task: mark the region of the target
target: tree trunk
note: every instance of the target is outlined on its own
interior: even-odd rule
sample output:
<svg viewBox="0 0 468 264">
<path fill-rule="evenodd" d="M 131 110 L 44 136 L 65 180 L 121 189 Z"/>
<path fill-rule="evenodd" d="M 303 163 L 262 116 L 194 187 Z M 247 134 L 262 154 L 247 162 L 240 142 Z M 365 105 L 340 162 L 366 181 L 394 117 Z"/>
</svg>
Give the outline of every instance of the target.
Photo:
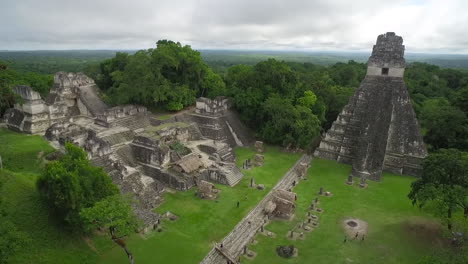
<svg viewBox="0 0 468 264">
<path fill-rule="evenodd" d="M 464 217 L 467 218 L 468 216 L 468 207 L 465 207 L 464 210 Z"/>
<path fill-rule="evenodd" d="M 127 248 L 124 240 L 115 236 L 115 233 L 114 228 L 110 227 L 109 230 L 111 234 L 112 240 L 124 250 L 129 260 L 130 264 L 134 264 L 134 259 L 133 255 Z"/>
<path fill-rule="evenodd" d="M 449 208 L 447 212 L 447 219 L 448 221 L 447 226 L 450 231 L 452 231 L 452 225 L 451 221 L 452 213 L 451 209 Z"/>
</svg>

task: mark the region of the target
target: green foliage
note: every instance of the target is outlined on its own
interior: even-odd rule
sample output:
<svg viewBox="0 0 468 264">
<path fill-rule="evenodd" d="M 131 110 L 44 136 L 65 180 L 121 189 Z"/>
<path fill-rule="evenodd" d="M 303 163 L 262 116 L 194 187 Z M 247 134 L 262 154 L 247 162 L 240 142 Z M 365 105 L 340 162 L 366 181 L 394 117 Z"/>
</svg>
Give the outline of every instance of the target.
<svg viewBox="0 0 468 264">
<path fill-rule="evenodd" d="M 9 258 L 15 254 L 19 249 L 23 248 L 27 245 L 30 240 L 29 236 L 25 233 L 18 230 L 14 224 L 3 215 L 0 212 L 0 264 L 4 264 L 8 263 Z"/>
<path fill-rule="evenodd" d="M 183 156 L 188 154 L 191 153 L 191 150 L 182 144 L 181 142 L 177 141 L 170 145 L 170 148 L 180 155 Z"/>
<path fill-rule="evenodd" d="M 40 74 L 53 74 L 59 71 L 72 72 L 84 72 L 88 74 L 92 72 L 92 68 L 94 67 L 104 60 L 113 57 L 116 53 L 115 51 L 107 50 L 42 50 L 40 51 L 0 51 L 0 60 L 7 61 L 13 70 L 23 73 L 32 72 Z"/>
<path fill-rule="evenodd" d="M 319 134 L 320 122 L 315 114 L 313 114 L 311 109 L 301 104 L 296 106 L 292 105 L 290 100 L 281 98 L 277 95 L 273 95 L 269 98 L 268 98 L 262 106 L 261 119 L 264 122 L 260 129 L 260 134 L 266 141 L 287 146 L 288 145 L 295 145 L 305 147 L 312 142 L 313 138 Z M 313 96 L 308 97 L 314 97 L 313 93 L 309 91 Z"/>
<path fill-rule="evenodd" d="M 468 217 L 468 154 L 454 149 L 442 149 L 429 155 L 423 162 L 423 172 L 421 178 L 412 183 L 411 187 L 411 191 L 408 196 L 414 204 L 424 207 L 428 204 L 434 209 L 436 214 L 447 220 L 449 229 L 452 229 L 451 219 L 453 215 L 460 211 L 464 212 L 464 217 Z"/>
<path fill-rule="evenodd" d="M 89 232 L 93 231 L 99 228 L 108 230 L 113 233 L 117 237 L 122 237 L 134 233 L 138 228 L 138 222 L 133 212 L 130 200 L 125 198 L 119 194 L 108 196 L 107 197 L 97 202 L 91 207 L 81 209 L 80 216 L 83 221 L 85 229 Z"/>
<path fill-rule="evenodd" d="M 468 120 L 465 114 L 459 109 L 453 106 L 444 98 L 436 98 L 434 99 L 428 99 L 423 102 L 420 109 L 420 118 L 424 133 L 424 140 L 432 149 L 449 148 L 453 148 L 468 149 Z"/>
<path fill-rule="evenodd" d="M 145 105 L 150 108 L 158 107 L 173 111 L 177 111 L 195 102 L 196 97 L 202 96 L 213 97 L 225 94 L 226 88 L 222 78 L 211 70 L 202 60 L 199 52 L 192 50 L 190 46 L 183 46 L 179 43 L 166 40 L 159 40 L 156 49 L 141 50 L 132 55 L 117 53 L 116 57 L 105 61 L 100 65 L 100 72 L 97 76 L 97 84 L 108 93 L 110 103 L 117 104 L 133 103 Z"/>
<path fill-rule="evenodd" d="M 79 216 L 80 209 L 91 207 L 97 202 L 108 196 L 113 195 L 118 193 L 118 189 L 111 181 L 110 177 L 100 168 L 92 166 L 88 160 L 85 152 L 80 148 L 71 144 L 66 144 L 66 154 L 59 160 L 47 164 L 43 173 L 39 178 L 37 182 L 38 189 L 42 196 L 48 203 L 60 219 L 64 221 L 68 224 L 75 230 L 81 229 L 81 222 Z"/>
<path fill-rule="evenodd" d="M 53 79 L 51 75 L 43 75 L 31 72 L 27 73 L 20 73 L 8 68 L 8 65 L 0 61 L 0 116 L 2 116 L 6 109 L 13 107 L 14 103 L 17 102 L 17 96 L 13 93 L 12 88 L 19 85 L 24 85 L 31 86 L 34 90 L 38 92 L 44 97 L 49 93 L 49 90 L 53 83 Z"/>
<path fill-rule="evenodd" d="M 228 90 L 228 94 L 234 98 L 234 105 L 241 115 L 242 119 L 251 127 L 257 131 L 258 135 L 268 142 L 278 144 L 307 147 L 318 134 L 322 126 L 327 129 L 336 118 L 362 79 L 365 73 L 365 65 L 352 61 L 335 65 L 329 68 L 322 67 L 308 63 L 301 64 L 280 62 L 273 59 L 269 59 L 254 66 L 240 65 L 233 66 L 228 69 L 225 79 Z"/>
</svg>

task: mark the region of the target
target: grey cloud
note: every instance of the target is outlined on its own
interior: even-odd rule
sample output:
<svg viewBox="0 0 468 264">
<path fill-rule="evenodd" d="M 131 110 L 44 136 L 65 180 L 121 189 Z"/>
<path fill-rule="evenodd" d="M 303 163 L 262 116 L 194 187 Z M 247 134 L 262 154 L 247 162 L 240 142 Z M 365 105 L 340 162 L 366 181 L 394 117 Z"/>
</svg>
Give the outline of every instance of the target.
<svg viewBox="0 0 468 264">
<path fill-rule="evenodd" d="M 92 49 L 97 48 L 120 49 L 152 48 L 158 39 L 170 39 L 191 45 L 196 48 L 212 48 L 326 50 L 369 50 L 375 41 L 377 35 L 391 30 L 404 37 L 408 51 L 451 52 L 468 53 L 467 43 L 468 33 L 463 26 L 468 24 L 468 18 L 464 14 L 468 7 L 468 2 L 461 0 L 430 1 L 386 0 L 239 0 L 235 1 L 229 0 L 93 0 L 70 1 L 60 0 L 0 0 L 0 49 Z"/>
</svg>

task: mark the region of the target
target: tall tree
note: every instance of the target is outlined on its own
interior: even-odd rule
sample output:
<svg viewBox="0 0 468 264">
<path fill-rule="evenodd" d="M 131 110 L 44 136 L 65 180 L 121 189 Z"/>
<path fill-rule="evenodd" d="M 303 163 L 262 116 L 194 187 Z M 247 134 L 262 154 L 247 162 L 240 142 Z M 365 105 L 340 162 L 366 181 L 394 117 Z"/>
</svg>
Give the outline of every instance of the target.
<svg viewBox="0 0 468 264">
<path fill-rule="evenodd" d="M 112 240 L 124 250 L 131 264 L 134 264 L 134 257 L 127 247 L 123 238 L 136 231 L 138 227 L 138 222 L 134 214 L 129 200 L 124 198 L 120 195 L 112 195 L 114 196 L 109 196 L 98 202 L 93 206 L 89 208 L 83 208 L 80 213 L 82 219 L 86 230 L 91 231 L 97 229 L 107 229 Z"/>
<path fill-rule="evenodd" d="M 119 192 L 117 187 L 111 181 L 110 177 L 100 168 L 92 166 L 88 160 L 85 152 L 80 148 L 72 144 L 68 143 L 65 145 L 66 153 L 60 160 L 47 164 L 43 173 L 39 178 L 37 182 L 37 186 L 41 195 L 47 202 L 61 220 L 63 220 L 76 230 L 81 228 L 79 213 L 81 209 L 89 207 L 108 196 L 116 194 Z"/>
<path fill-rule="evenodd" d="M 458 211 L 463 211 L 464 217 L 468 218 L 468 154 L 454 149 L 443 149 L 429 155 L 423 162 L 423 170 L 421 178 L 413 182 L 411 186 L 411 190 L 408 196 L 411 200 L 413 204 L 417 204 L 420 207 L 424 207 L 431 203 L 435 209 L 437 214 L 443 215 L 447 222 L 448 229 L 452 230 L 452 215 Z"/>
<path fill-rule="evenodd" d="M 225 94 L 225 85 L 221 77 L 215 73 L 202 61 L 200 53 L 189 46 L 183 46 L 179 43 L 167 40 L 159 40 L 155 49 L 141 50 L 132 55 L 118 53 L 116 57 L 101 63 L 100 71 L 97 82 L 109 96 L 110 103 L 117 104 L 131 103 L 144 105 L 153 108 L 157 107 L 169 110 L 176 111 L 194 103 L 196 97 L 203 96 L 212 97 Z"/>
<path fill-rule="evenodd" d="M 460 110 L 453 106 L 445 99 L 441 98 L 429 99 L 423 102 L 421 109 L 420 121 L 423 128 L 424 138 L 425 142 L 429 144 L 431 148 L 435 149 L 444 148 L 453 148 L 468 149 L 468 120 L 465 114 Z"/>
</svg>

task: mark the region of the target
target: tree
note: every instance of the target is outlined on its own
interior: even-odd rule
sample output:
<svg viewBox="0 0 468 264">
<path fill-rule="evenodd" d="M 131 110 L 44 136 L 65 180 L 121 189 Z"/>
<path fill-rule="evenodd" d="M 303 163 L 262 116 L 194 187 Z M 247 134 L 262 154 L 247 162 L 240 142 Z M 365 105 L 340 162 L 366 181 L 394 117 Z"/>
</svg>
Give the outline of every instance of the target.
<svg viewBox="0 0 468 264">
<path fill-rule="evenodd" d="M 468 85 L 457 92 L 455 99 L 455 105 L 465 113 L 465 115 L 468 115 Z"/>
<path fill-rule="evenodd" d="M 111 104 L 124 104 L 128 103 L 141 104 L 151 108 L 162 108 L 176 112 L 186 106 L 194 104 L 196 97 L 203 96 L 213 97 L 226 94 L 225 85 L 221 77 L 215 73 L 202 61 L 200 53 L 189 46 L 183 46 L 179 43 L 167 40 L 159 40 L 155 49 L 141 50 L 132 55 L 117 53 L 116 57 L 101 63 L 101 72 L 97 74 L 98 78 L 97 83 L 107 93 Z"/>
<path fill-rule="evenodd" d="M 75 230 L 81 230 L 81 222 L 79 216 L 80 209 L 93 206 L 95 203 L 111 195 L 115 195 L 119 192 L 117 187 L 111 181 L 110 177 L 100 168 L 92 166 L 87 158 L 87 154 L 80 148 L 72 144 L 68 143 L 65 145 L 66 153 L 60 160 L 47 164 L 44 171 L 37 181 L 37 186 L 41 195 L 48 203 L 60 219 L 66 222 Z"/>
<path fill-rule="evenodd" d="M 429 155 L 423 162 L 423 170 L 421 178 L 413 182 L 411 186 L 411 190 L 408 196 L 414 205 L 416 204 L 420 207 L 426 207 L 428 204 L 435 208 L 437 214 L 443 215 L 447 222 L 448 229 L 452 230 L 452 215 L 458 211 L 463 211 L 464 217 L 468 218 L 468 154 L 455 149 L 443 149 Z"/>
<path fill-rule="evenodd" d="M 125 242 L 122 238 L 134 232 L 138 227 L 138 222 L 134 214 L 130 203 L 128 199 L 126 199 L 120 195 L 113 195 L 107 197 L 100 201 L 94 204 L 94 206 L 87 208 L 83 208 L 80 213 L 84 226 L 87 231 L 91 231 L 99 228 L 108 230 L 112 240 L 124 250 L 131 264 L 133 264 L 134 260 L 134 256 L 128 249 Z"/>
<path fill-rule="evenodd" d="M 43 75 L 35 73 L 20 73 L 8 68 L 8 66 L 0 61 L 0 117 L 3 116 L 6 109 L 13 107 L 14 104 L 18 102 L 18 96 L 13 92 L 12 88 L 19 85 L 24 85 L 31 86 L 32 89 L 40 93 L 44 97 L 48 94 L 53 82 L 53 79 L 51 75 Z"/>
<path fill-rule="evenodd" d="M 468 127 L 466 115 L 460 110 L 450 105 L 450 104 L 446 99 L 440 98 L 429 99 L 424 102 L 420 110 L 420 119 L 424 134 L 424 139 L 433 149 L 446 148 L 453 148 L 468 149 L 468 144 L 467 140 L 468 132 Z"/>
</svg>

